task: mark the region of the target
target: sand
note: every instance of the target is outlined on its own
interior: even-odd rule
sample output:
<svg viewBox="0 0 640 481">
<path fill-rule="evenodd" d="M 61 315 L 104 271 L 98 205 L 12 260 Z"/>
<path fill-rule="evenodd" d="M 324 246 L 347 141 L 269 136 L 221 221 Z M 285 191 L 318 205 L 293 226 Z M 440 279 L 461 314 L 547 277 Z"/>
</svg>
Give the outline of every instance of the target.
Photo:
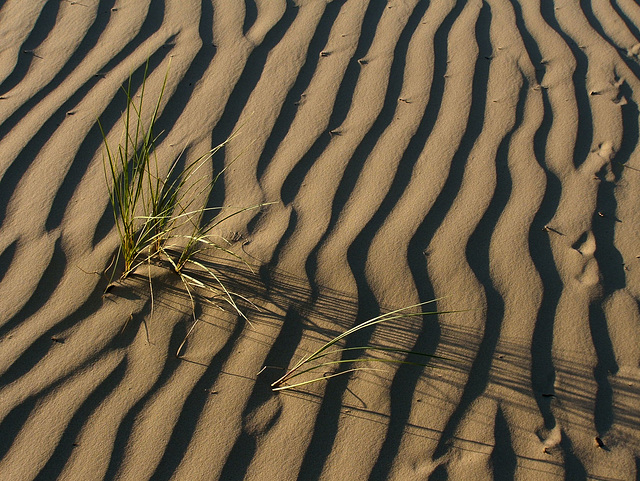
<svg viewBox="0 0 640 481">
<path fill-rule="evenodd" d="M 0 15 L 0 479 L 4 480 L 136 480 L 632 480 L 640 478 L 640 124 L 640 7 L 632 0 L 288 0 L 103 0 L 1 0 Z M 200 205 L 223 206 L 222 215 L 266 203 L 225 220 L 211 233 L 233 252 L 208 251 L 199 258 L 237 294 L 245 320 L 221 301 L 217 306 L 196 294 L 194 308 L 177 275 L 159 266 L 145 266 L 111 287 L 104 273 L 119 246 L 105 178 L 99 118 L 111 145 L 119 143 L 126 100 L 121 89 L 131 75 L 133 91 L 139 93 L 148 59 L 143 122 L 150 123 L 152 107 L 167 79 L 156 127 L 158 161 L 165 170 L 178 156 L 191 161 L 235 134 L 202 174 L 208 178 L 227 167 L 211 196 Z M 435 299 L 426 309 L 458 312 L 409 318 L 361 333 L 358 342 L 431 354 L 425 365 L 376 363 L 373 370 L 352 372 L 291 390 L 272 392 L 270 385 L 290 366 L 337 334 L 382 312 Z M 417 356 L 375 352 L 374 356 L 415 361 Z M 176 356 L 195 315 L 199 321 Z"/>
</svg>

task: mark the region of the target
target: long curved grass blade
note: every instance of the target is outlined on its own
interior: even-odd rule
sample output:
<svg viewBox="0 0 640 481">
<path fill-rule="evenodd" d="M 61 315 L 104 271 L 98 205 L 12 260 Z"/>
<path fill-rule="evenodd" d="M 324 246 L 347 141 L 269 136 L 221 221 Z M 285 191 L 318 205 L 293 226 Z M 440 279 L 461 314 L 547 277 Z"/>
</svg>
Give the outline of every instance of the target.
<svg viewBox="0 0 640 481">
<path fill-rule="evenodd" d="M 286 381 L 288 381 L 303 374 L 314 371 L 318 369 L 344 364 L 370 362 L 377 362 L 387 364 L 401 364 L 418 366 L 423 367 L 427 367 L 429 364 L 397 359 L 384 359 L 367 357 L 365 358 L 343 359 L 321 363 L 296 372 L 293 374 L 287 377 Z M 367 368 L 358 368 L 362 370 Z"/>
<path fill-rule="evenodd" d="M 311 354 L 302 358 L 280 378 L 271 384 L 273 390 L 287 389 L 289 380 L 300 375 L 328 365 L 367 361 L 389 363 L 396 363 L 418 365 L 423 365 L 412 361 L 393 359 L 382 359 L 369 357 L 321 362 L 315 362 L 329 355 L 342 354 L 348 351 L 363 351 L 368 350 L 390 352 L 407 355 L 419 355 L 434 358 L 438 356 L 401 349 L 370 346 L 364 346 L 334 349 L 329 349 L 348 336 L 360 330 L 371 327 L 383 322 L 387 322 L 399 319 L 429 315 L 437 315 L 456 312 L 463 312 L 458 310 L 454 311 L 414 312 L 406 312 L 412 309 L 421 308 L 426 305 L 437 301 L 443 298 L 438 298 L 430 301 L 420 303 L 387 312 L 358 324 L 331 339 Z"/>
<path fill-rule="evenodd" d="M 383 369 L 369 368 L 351 368 L 346 370 L 331 374 L 305 381 L 293 384 L 284 384 L 272 387 L 272 391 L 279 391 L 291 389 L 294 389 L 301 386 L 311 384 L 317 382 L 324 381 L 331 378 L 347 374 L 352 372 L 363 371 L 384 371 Z"/>
</svg>

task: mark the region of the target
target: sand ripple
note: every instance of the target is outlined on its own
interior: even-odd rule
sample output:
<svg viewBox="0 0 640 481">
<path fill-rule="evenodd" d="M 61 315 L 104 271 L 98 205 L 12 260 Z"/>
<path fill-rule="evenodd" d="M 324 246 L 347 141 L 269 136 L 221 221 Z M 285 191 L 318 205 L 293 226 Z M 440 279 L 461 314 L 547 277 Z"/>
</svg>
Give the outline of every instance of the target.
<svg viewBox="0 0 640 481">
<path fill-rule="evenodd" d="M 640 177 L 638 107 L 640 88 L 640 7 L 632 0 L 390 0 L 263 0 L 229 1 L 0 0 L 0 425 L 0 475 L 1 479 L 254 480 L 635 479 L 640 471 L 640 271 L 638 241 Z M 254 302 L 243 307 L 252 323 L 198 301 L 195 311 L 201 321 L 179 359 L 174 356 L 192 322 L 191 303 L 177 279 L 157 268 L 134 275 L 105 294 L 104 271 L 118 245 L 104 179 L 99 117 L 112 144 L 118 143 L 125 100 L 120 87 L 131 76 L 135 90 L 141 87 L 148 58 L 145 98 L 157 99 L 166 74 L 168 80 L 158 124 L 157 157 L 165 170 L 180 154 L 191 160 L 240 131 L 214 160 L 207 176 L 228 165 L 218 189 L 203 204 L 233 209 L 270 201 L 275 204 L 231 218 L 217 231 L 248 264 L 222 256 L 202 257 L 235 290 Z M 302 392 L 275 394 L 268 387 L 283 369 L 333 335 L 384 310 L 441 297 L 437 309 L 469 311 L 420 319 L 362 335 L 359 341 L 441 355 L 424 368 L 403 364 L 319 383 Z M 149 297 L 148 274 L 153 278 L 154 300 Z M 148 123 L 153 101 L 141 114 Z"/>
</svg>

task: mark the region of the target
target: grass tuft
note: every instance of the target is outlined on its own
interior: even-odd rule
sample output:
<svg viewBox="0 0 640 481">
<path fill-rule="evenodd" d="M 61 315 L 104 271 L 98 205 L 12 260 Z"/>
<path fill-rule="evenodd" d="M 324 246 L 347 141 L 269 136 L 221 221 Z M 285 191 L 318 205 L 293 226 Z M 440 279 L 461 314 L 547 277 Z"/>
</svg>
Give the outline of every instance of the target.
<svg viewBox="0 0 640 481">
<path fill-rule="evenodd" d="M 231 162 L 208 182 L 202 174 L 202 168 L 209 165 L 213 156 L 238 134 L 233 134 L 225 141 L 186 165 L 180 170 L 182 153 L 173 162 L 165 175 L 161 174 L 156 153 L 157 136 L 154 131 L 168 79 L 168 69 L 165 75 L 160 93 L 153 107 L 149 127 L 145 128 L 143 120 L 143 108 L 149 65 L 147 61 L 138 99 L 133 95 L 131 77 L 122 88 L 128 102 L 123 117 L 123 132 L 117 147 L 111 146 L 99 121 L 104 144 L 104 171 L 115 222 L 120 242 L 111 267 L 110 283 L 120 272 L 120 280 L 124 279 L 142 265 L 152 263 L 169 269 L 178 275 L 191 301 L 193 316 L 193 323 L 178 351 L 178 355 L 198 321 L 195 312 L 195 293 L 201 290 L 207 293 L 206 299 L 216 305 L 227 304 L 240 316 L 248 321 L 237 301 L 245 298 L 227 289 L 213 269 L 207 267 L 196 259 L 202 251 L 216 250 L 225 252 L 241 260 L 239 256 L 229 250 L 224 239 L 212 233 L 215 228 L 232 217 L 251 209 L 258 209 L 271 203 L 265 203 L 238 209 L 229 214 L 214 216 L 210 222 L 203 222 L 205 213 L 221 209 L 200 207 L 193 204 L 202 198 L 208 198 L 223 173 L 235 160 Z M 149 275 L 151 299 L 153 305 L 153 286 Z M 200 275 L 194 276 L 190 269 L 196 269 Z"/>
</svg>

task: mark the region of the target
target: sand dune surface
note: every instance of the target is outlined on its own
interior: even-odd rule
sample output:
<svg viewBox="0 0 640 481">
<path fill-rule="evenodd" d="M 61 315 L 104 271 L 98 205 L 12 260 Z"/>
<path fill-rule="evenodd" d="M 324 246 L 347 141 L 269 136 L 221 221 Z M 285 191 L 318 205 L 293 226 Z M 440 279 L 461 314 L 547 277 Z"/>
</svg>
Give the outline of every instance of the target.
<svg viewBox="0 0 640 481">
<path fill-rule="evenodd" d="M 0 0 L 0 478 L 4 480 L 537 480 L 640 480 L 640 24 L 640 6 L 633 0 L 134 0 Z M 206 183 L 222 171 L 211 193 L 196 195 L 194 202 L 219 219 L 235 213 L 209 233 L 222 248 L 200 252 L 192 276 L 213 274 L 233 295 L 245 319 L 220 296 L 194 289 L 192 295 L 167 264 L 146 263 L 122 280 L 107 278 L 120 242 L 105 178 L 105 146 L 122 144 L 127 99 L 122 86 L 128 84 L 143 126 L 151 127 L 154 107 L 159 100 L 154 157 L 163 173 L 177 160 L 182 167 L 230 138 L 198 174 Z M 435 299 L 423 309 L 440 312 L 379 324 L 339 344 L 394 349 L 333 352 L 333 360 L 351 361 L 324 366 L 318 382 L 274 393 L 270 385 L 301 358 L 354 325 L 385 312 Z M 367 355 L 400 362 L 362 363 L 372 369 L 346 372 Z"/>
</svg>

